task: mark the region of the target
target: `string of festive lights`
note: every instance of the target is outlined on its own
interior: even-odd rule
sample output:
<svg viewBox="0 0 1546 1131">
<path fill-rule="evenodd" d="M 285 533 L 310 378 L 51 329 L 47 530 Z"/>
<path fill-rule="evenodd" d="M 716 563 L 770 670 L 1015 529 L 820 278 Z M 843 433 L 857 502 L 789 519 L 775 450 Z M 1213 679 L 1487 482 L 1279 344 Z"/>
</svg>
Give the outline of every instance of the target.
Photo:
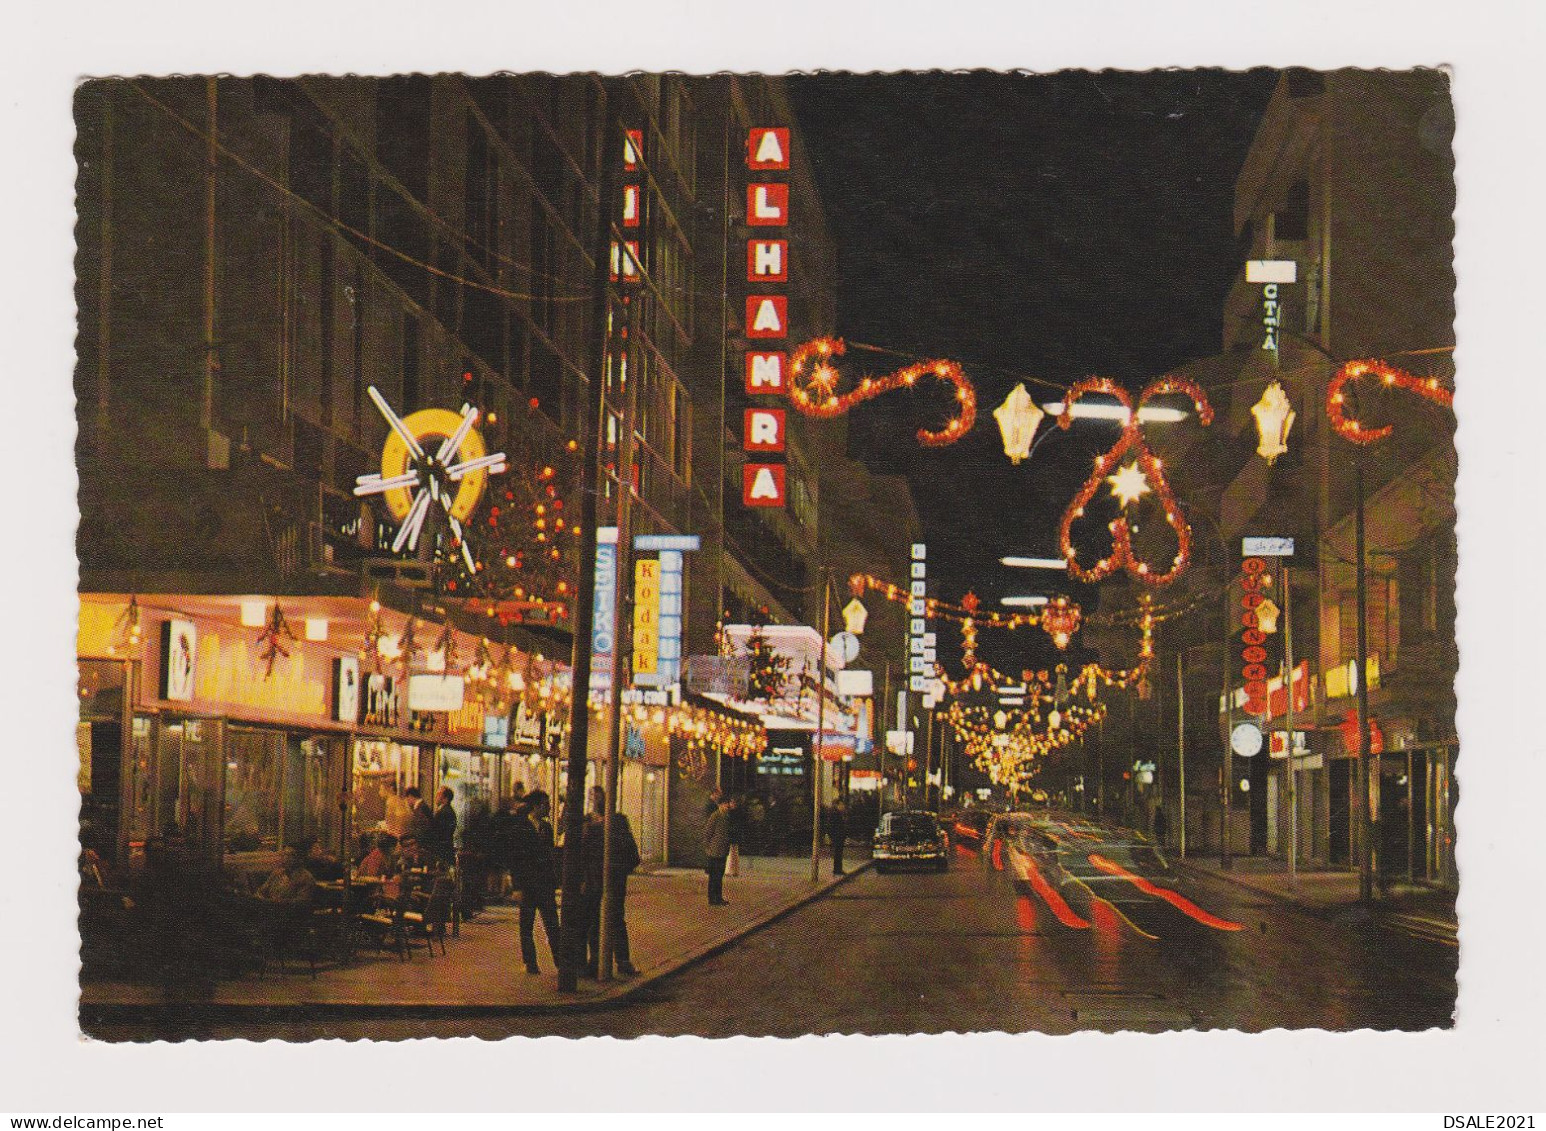
<svg viewBox="0 0 1546 1131">
<path fill-rule="evenodd" d="M 916 434 L 921 445 L 928 447 L 943 447 L 954 443 L 972 429 L 976 416 L 976 394 L 974 386 L 958 363 L 949 360 L 935 359 L 913 363 L 882 377 L 863 376 L 849 392 L 838 394 L 837 387 L 840 377 L 833 360 L 847 352 L 842 338 L 822 337 L 802 344 L 792 354 L 790 360 L 790 399 L 799 412 L 811 417 L 830 418 L 841 415 L 856 405 L 896 389 L 914 387 L 920 379 L 929 378 L 946 382 L 954 386 L 957 412 L 940 430 L 919 429 Z"/>
<path fill-rule="evenodd" d="M 1441 385 L 1437 378 L 1422 378 L 1378 360 L 1354 360 L 1343 365 L 1328 384 L 1326 410 L 1332 428 L 1345 439 L 1360 446 L 1372 444 L 1390 435 L 1394 428 L 1390 425 L 1370 429 L 1346 414 L 1346 389 L 1358 381 L 1368 377 L 1377 377 L 1385 387 L 1404 389 L 1443 407 L 1452 407 L 1453 393 Z"/>
<path fill-rule="evenodd" d="M 1114 397 L 1127 411 L 1120 438 L 1107 452 L 1095 458 L 1093 471 L 1065 511 L 1059 529 L 1060 546 L 1071 575 L 1082 582 L 1096 582 L 1123 568 L 1136 580 L 1149 586 L 1163 586 L 1173 581 L 1185 570 L 1190 558 L 1190 530 L 1165 477 L 1161 461 L 1150 450 L 1140 424 L 1140 412 L 1151 399 L 1176 393 L 1191 398 L 1202 425 L 1210 425 L 1214 414 L 1203 390 L 1188 379 L 1167 376 L 1151 383 L 1139 394 L 1136 405 L 1126 390 L 1108 378 L 1091 377 L 1074 385 L 1065 397 L 1057 425 L 1065 430 L 1072 425 L 1074 404 L 1085 395 L 1096 393 Z M 1132 530 L 1126 518 L 1127 508 L 1152 491 L 1161 506 L 1165 521 L 1177 537 L 1177 552 L 1169 568 L 1160 572 L 1135 556 L 1131 540 Z M 1112 551 L 1087 570 L 1080 565 L 1072 538 L 1072 526 L 1098 491 L 1103 480 L 1109 484 L 1122 509 L 1108 527 L 1113 539 Z M 1117 468 L 1131 450 L 1133 461 Z"/>
</svg>

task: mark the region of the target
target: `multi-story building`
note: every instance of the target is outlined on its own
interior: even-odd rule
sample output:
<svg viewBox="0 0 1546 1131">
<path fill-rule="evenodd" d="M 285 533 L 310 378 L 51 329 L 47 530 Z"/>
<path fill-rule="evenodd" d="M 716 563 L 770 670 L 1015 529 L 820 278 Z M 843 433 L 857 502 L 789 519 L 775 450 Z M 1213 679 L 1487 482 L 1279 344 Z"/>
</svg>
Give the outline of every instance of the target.
<svg viewBox="0 0 1546 1131">
<path fill-rule="evenodd" d="M 1364 512 L 1369 705 L 1379 760 L 1377 841 L 1385 871 L 1452 884 L 1455 729 L 1455 453 L 1449 409 L 1374 380 L 1361 381 L 1347 397 L 1348 408 L 1371 425 L 1392 424 L 1392 435 L 1369 446 L 1354 445 L 1337 433 L 1327 415 L 1328 384 L 1345 361 L 1373 358 L 1451 387 L 1453 326 L 1451 113 L 1447 81 L 1440 72 L 1289 72 L 1279 81 L 1237 181 L 1235 215 L 1241 270 L 1225 302 L 1224 352 L 1186 371 L 1208 389 L 1218 415 L 1213 427 L 1166 460 L 1178 473 L 1197 544 L 1197 565 L 1186 580 L 1192 594 L 1221 594 L 1219 612 L 1188 618 L 1162 635 L 1162 645 L 1188 652 L 1188 703 L 1219 703 L 1227 675 L 1230 692 L 1219 713 L 1188 711 L 1188 826 L 1193 846 L 1218 851 L 1223 730 L 1247 717 L 1241 688 L 1238 627 L 1219 649 L 1223 620 L 1238 599 L 1242 536 L 1277 535 L 1296 539 L 1295 556 L 1275 563 L 1274 604 L 1291 610 L 1296 679 L 1294 728 L 1308 739 L 1298 765 L 1298 846 L 1306 860 L 1334 864 L 1356 860 L 1358 827 L 1356 723 L 1348 723 L 1356 689 L 1357 513 Z M 1258 758 L 1233 760 L 1231 845 L 1238 851 L 1287 853 L 1284 759 Z M 1258 454 L 1254 407 L 1274 380 L 1280 382 L 1295 413 L 1286 452 L 1271 462 Z M 1250 260 L 1289 261 L 1296 281 L 1269 285 L 1245 279 Z M 1266 726 L 1282 728 L 1286 696 L 1279 678 Z M 1278 565 L 1292 567 L 1293 595 L 1286 601 Z"/>
<path fill-rule="evenodd" d="M 607 402 L 601 524 L 615 521 L 627 401 L 632 400 L 631 533 L 699 535 L 702 548 L 687 555 L 682 648 L 710 653 L 719 616 L 763 607 L 774 621 L 819 623 L 819 576 L 845 534 L 822 526 L 823 484 L 846 474 L 841 423 L 789 422 L 785 508 L 742 507 L 738 310 L 745 289 L 744 130 L 754 124 L 794 125 L 776 79 L 410 76 L 384 79 L 166 79 L 93 82 L 79 89 L 78 361 L 83 779 L 88 835 L 100 852 L 128 861 L 157 835 L 193 842 L 212 858 L 317 835 L 331 842 L 383 820 L 389 790 L 452 784 L 464 826 L 520 783 L 561 792 L 573 596 L 579 586 L 576 483 L 588 433 L 588 383 L 605 374 Z M 413 553 L 392 551 L 400 517 L 353 487 L 381 466 L 389 429 L 369 390 L 400 414 L 473 405 L 485 447 L 509 458 L 465 519 L 468 569 L 455 530 L 432 524 Z M 796 127 L 791 186 L 790 344 L 832 328 L 832 252 Z M 654 711 L 634 715 L 618 799 L 641 828 L 646 856 L 667 854 L 676 746 Z M 605 326 L 597 325 L 597 260 L 607 256 L 599 213 L 603 162 L 639 195 L 616 219 L 630 253 L 613 260 Z M 471 676 L 462 710 L 410 710 L 406 677 L 442 663 Z M 604 153 L 606 105 L 630 132 L 623 152 Z M 189 669 L 176 681 L 163 635 L 190 644 Z M 673 708 L 713 718 L 714 704 L 696 700 Z M 604 751 L 609 729 L 592 726 L 591 753 Z M 622 396 L 625 356 L 634 397 Z"/>
</svg>

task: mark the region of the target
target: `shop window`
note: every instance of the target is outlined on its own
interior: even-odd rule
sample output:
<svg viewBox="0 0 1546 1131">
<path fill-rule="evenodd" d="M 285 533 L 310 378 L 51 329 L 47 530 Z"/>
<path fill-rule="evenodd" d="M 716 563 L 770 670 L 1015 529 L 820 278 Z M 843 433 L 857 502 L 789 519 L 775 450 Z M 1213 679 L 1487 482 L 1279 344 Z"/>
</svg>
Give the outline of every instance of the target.
<svg viewBox="0 0 1546 1131">
<path fill-rule="evenodd" d="M 283 759 L 284 736 L 276 733 L 230 728 L 226 747 L 224 835 L 226 853 L 274 850 L 281 846 L 280 771 Z"/>
</svg>

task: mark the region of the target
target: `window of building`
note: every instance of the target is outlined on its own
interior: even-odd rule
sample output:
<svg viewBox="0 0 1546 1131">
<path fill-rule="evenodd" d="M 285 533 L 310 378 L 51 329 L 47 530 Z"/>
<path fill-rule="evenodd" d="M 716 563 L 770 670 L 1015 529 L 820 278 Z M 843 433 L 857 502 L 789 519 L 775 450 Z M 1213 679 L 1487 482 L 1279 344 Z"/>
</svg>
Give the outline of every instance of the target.
<svg viewBox="0 0 1546 1131">
<path fill-rule="evenodd" d="M 1291 184 L 1282 207 L 1274 214 L 1274 239 L 1278 241 L 1305 241 L 1308 237 L 1309 199 L 1309 186 L 1307 180 L 1301 179 Z"/>
<path fill-rule="evenodd" d="M 410 312 L 405 312 L 403 316 L 401 358 L 402 396 L 401 413 L 410 413 L 424 407 L 420 399 L 420 342 L 418 317 Z"/>
</svg>

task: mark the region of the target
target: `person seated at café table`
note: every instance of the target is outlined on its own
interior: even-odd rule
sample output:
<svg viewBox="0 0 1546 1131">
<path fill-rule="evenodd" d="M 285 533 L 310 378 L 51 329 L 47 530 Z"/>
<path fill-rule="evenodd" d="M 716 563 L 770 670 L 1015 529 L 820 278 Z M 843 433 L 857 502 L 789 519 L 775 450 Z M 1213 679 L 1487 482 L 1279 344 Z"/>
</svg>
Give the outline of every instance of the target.
<svg viewBox="0 0 1546 1131">
<path fill-rule="evenodd" d="M 383 842 L 386 838 L 372 840 L 369 850 L 360 861 L 356 870 L 359 877 L 374 878 L 384 878 L 389 874 L 391 863 L 390 855 Z"/>
<path fill-rule="evenodd" d="M 255 894 L 257 898 L 277 903 L 298 904 L 310 903 L 315 892 L 316 882 L 314 875 L 307 869 L 302 853 L 298 848 L 292 846 L 285 849 L 280 863 L 259 888 Z"/>
<path fill-rule="evenodd" d="M 305 860 L 306 866 L 316 879 L 324 881 L 336 881 L 344 878 L 345 866 L 325 850 L 319 837 L 311 837 L 308 843 Z"/>
</svg>

